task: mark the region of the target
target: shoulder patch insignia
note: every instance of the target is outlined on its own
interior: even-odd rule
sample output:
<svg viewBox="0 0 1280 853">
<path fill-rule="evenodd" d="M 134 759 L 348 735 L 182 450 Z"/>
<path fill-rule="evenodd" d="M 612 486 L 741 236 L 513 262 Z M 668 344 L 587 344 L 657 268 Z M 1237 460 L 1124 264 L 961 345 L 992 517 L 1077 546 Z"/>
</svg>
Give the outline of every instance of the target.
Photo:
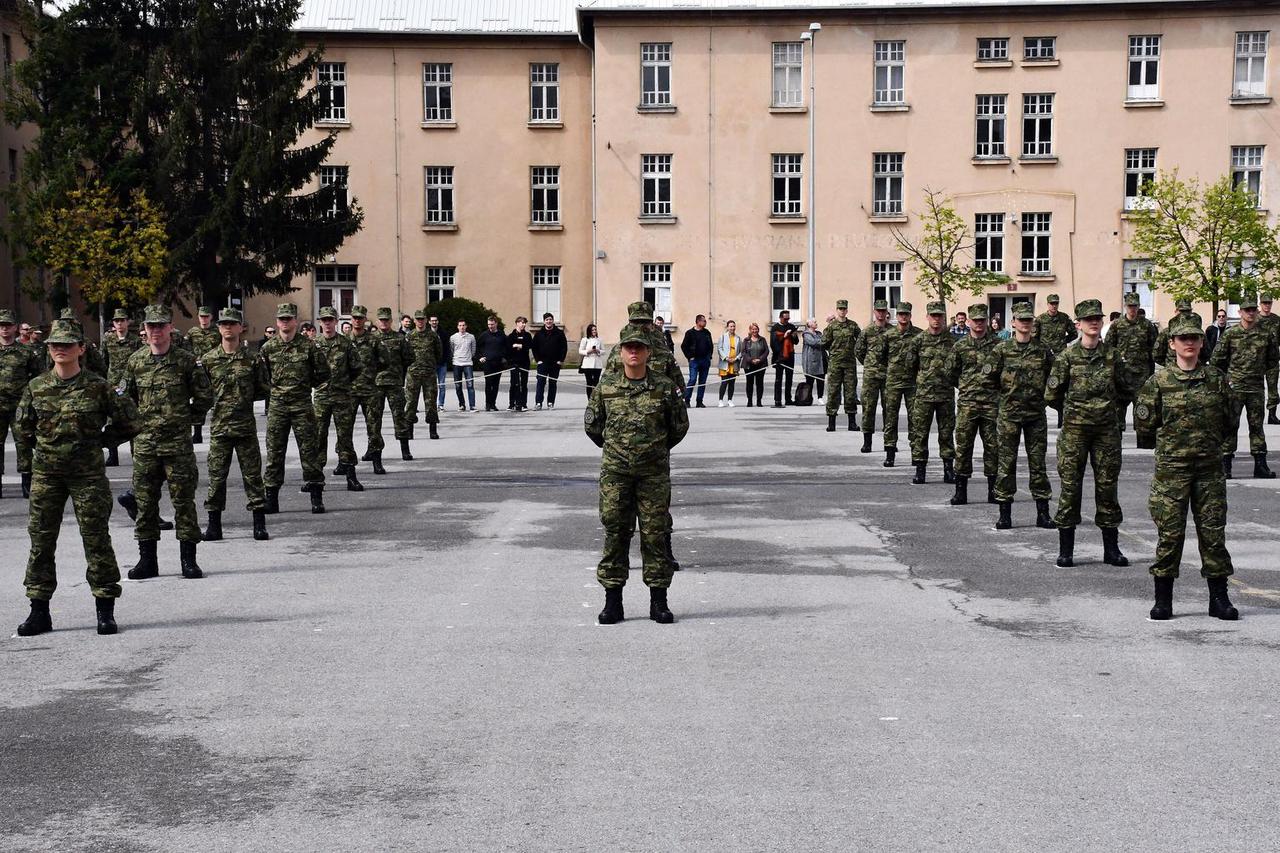
<svg viewBox="0 0 1280 853">
<path fill-rule="evenodd" d="M 586 407 L 584 415 L 584 424 L 589 426 L 595 422 L 595 411 L 590 407 Z"/>
<path fill-rule="evenodd" d="M 1055 376 L 1050 376 L 1047 382 L 1047 386 L 1051 388 L 1056 388 L 1059 384 L 1059 379 Z"/>
<path fill-rule="evenodd" d="M 1139 404 L 1135 407 L 1134 412 L 1136 417 L 1144 420 L 1150 418 L 1150 412 L 1148 407 L 1144 404 Z"/>
</svg>

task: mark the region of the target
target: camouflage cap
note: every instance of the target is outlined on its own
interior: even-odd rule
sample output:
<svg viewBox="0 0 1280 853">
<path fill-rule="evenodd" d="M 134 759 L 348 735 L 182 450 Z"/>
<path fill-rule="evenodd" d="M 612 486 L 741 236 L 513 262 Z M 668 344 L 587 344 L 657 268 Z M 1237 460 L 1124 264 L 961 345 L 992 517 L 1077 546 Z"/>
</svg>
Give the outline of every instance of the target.
<svg viewBox="0 0 1280 853">
<path fill-rule="evenodd" d="M 1047 304 L 1056 305 L 1060 303 L 1060 299 L 1058 294 L 1054 293 L 1050 293 L 1046 299 Z"/>
<path fill-rule="evenodd" d="M 73 309 L 69 307 L 64 307 L 60 312 L 59 319 L 70 320 L 76 319 Z"/>
<path fill-rule="evenodd" d="M 898 303 L 896 307 L 896 313 L 911 315 L 912 313 L 912 303 L 903 301 Z"/>
<path fill-rule="evenodd" d="M 146 306 L 144 313 L 144 324 L 151 325 L 164 325 L 172 322 L 172 315 L 169 309 L 165 306 L 156 304 Z"/>
<path fill-rule="evenodd" d="M 79 327 L 74 322 L 63 319 L 59 319 L 52 324 L 51 332 L 45 342 L 52 344 L 78 344 L 83 342 L 83 337 Z"/>
<path fill-rule="evenodd" d="M 848 299 L 838 299 L 835 304 L 836 309 L 848 309 Z"/>
<path fill-rule="evenodd" d="M 1273 300 L 1273 294 L 1270 292 L 1264 292 L 1259 295 L 1258 299 L 1260 303 L 1265 304 L 1271 304 Z"/>
<path fill-rule="evenodd" d="M 988 308 L 986 304 L 982 303 L 976 303 L 969 306 L 966 312 L 970 320 L 984 320 L 988 319 Z"/>
<path fill-rule="evenodd" d="M 421 309 L 418 309 L 413 312 L 413 318 L 416 320 L 423 320 L 427 319 L 427 314 L 425 310 Z"/>
<path fill-rule="evenodd" d="M 648 349 L 650 343 L 646 333 L 638 328 L 632 327 L 625 330 L 620 339 L 620 346 L 632 343 L 638 343 L 643 345 Z"/>
<path fill-rule="evenodd" d="M 124 320 L 129 321 L 131 318 L 128 312 L 125 308 L 118 308 L 114 311 L 112 319 L 115 320 Z"/>
<path fill-rule="evenodd" d="M 1254 297 L 1245 297 L 1240 300 L 1239 307 L 1242 310 L 1256 310 L 1258 307 L 1258 300 Z"/>
<path fill-rule="evenodd" d="M 926 313 L 930 315 L 946 315 L 946 307 L 944 302 L 938 301 L 928 302 L 926 308 Z"/>
<path fill-rule="evenodd" d="M 207 306 L 200 306 L 197 310 L 197 316 L 213 316 L 213 312 L 211 308 Z"/>
<path fill-rule="evenodd" d="M 1126 306 L 1137 306 L 1141 304 L 1141 299 L 1139 294 L 1135 292 L 1127 292 L 1123 298 L 1123 304 Z"/>
<path fill-rule="evenodd" d="M 230 308 L 225 308 L 220 310 L 217 320 L 217 324 L 229 323 L 243 323 L 243 318 L 242 314 L 238 309 Z"/>
<path fill-rule="evenodd" d="M 1026 301 L 1016 302 L 1013 308 L 1012 315 L 1015 320 L 1035 320 L 1035 312 L 1031 303 Z"/>
<path fill-rule="evenodd" d="M 1188 336 L 1194 336 L 1203 337 L 1204 332 L 1192 318 L 1183 316 L 1179 316 L 1170 321 L 1168 328 L 1169 337 Z"/>
<path fill-rule="evenodd" d="M 362 305 L 353 305 L 350 312 L 350 316 L 353 318 L 360 318 L 362 319 L 367 318 L 367 308 Z"/>
<path fill-rule="evenodd" d="M 1176 300 L 1175 304 L 1176 310 L 1189 312 L 1192 308 L 1192 301 L 1189 299 L 1183 298 Z"/>
<path fill-rule="evenodd" d="M 298 313 L 297 305 L 293 303 L 278 303 L 276 311 L 276 315 L 277 319 L 284 318 L 296 318 Z"/>
<path fill-rule="evenodd" d="M 14 313 L 11 309 L 0 309 L 0 324 L 8 325 L 12 325 L 17 323 L 16 317 Z"/>
<path fill-rule="evenodd" d="M 376 316 L 377 320 L 389 320 L 393 318 L 393 314 L 390 307 L 382 306 L 377 309 Z"/>
<path fill-rule="evenodd" d="M 1080 302 L 1075 306 L 1075 319 L 1080 320 L 1093 317 L 1101 317 L 1105 315 L 1102 306 L 1101 301 L 1096 299 L 1088 299 Z"/>
<path fill-rule="evenodd" d="M 873 302 L 873 310 L 888 310 L 889 306 L 887 300 L 882 299 L 878 299 Z"/>
<path fill-rule="evenodd" d="M 652 305 L 646 301 L 639 301 L 628 304 L 628 320 L 631 322 L 653 322 L 654 311 Z"/>
<path fill-rule="evenodd" d="M 336 320 L 338 316 L 336 309 L 331 306 L 326 306 L 320 308 L 316 317 L 321 320 L 330 319 Z"/>
</svg>

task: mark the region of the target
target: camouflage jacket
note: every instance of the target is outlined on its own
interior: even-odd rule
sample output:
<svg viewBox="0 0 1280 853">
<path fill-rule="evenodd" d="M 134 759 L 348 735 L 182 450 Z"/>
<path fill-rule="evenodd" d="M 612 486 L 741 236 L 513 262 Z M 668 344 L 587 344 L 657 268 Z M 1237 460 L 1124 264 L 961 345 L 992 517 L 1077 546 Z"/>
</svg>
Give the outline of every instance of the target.
<svg viewBox="0 0 1280 853">
<path fill-rule="evenodd" d="M 828 352 L 829 364 L 850 366 L 856 364 L 856 357 L 855 352 L 861 335 L 861 331 L 857 323 L 849 318 L 842 321 L 838 319 L 831 322 L 822 333 L 822 348 Z"/>
<path fill-rule="evenodd" d="M 1158 369 L 1145 383 L 1136 398 L 1134 412 L 1137 447 L 1154 448 L 1157 468 L 1164 462 L 1207 462 L 1216 466 L 1220 458 L 1223 439 L 1235 426 L 1229 422 L 1228 409 L 1230 392 L 1224 375 L 1214 367 L 1202 364 L 1190 371 L 1181 370 L 1176 364 Z"/>
<path fill-rule="evenodd" d="M 149 348 L 140 349 L 129 358 L 118 391 L 136 402 L 138 410 L 138 432 L 134 439 L 134 454 L 142 452 L 160 455 L 186 453 L 192 450 L 192 425 L 202 423 L 213 402 L 208 375 L 193 354 L 172 346 L 164 355 L 153 356 Z"/>
<path fill-rule="evenodd" d="M 1077 342 L 1072 344 L 1056 357 L 1046 387 L 1046 402 L 1063 412 L 1064 426 L 1115 426 L 1118 400 L 1131 398 L 1139 390 L 1132 385 L 1131 375 L 1117 351 L 1102 340 L 1096 347 L 1089 351 Z"/>
<path fill-rule="evenodd" d="M 1267 371 L 1280 365 L 1280 352 L 1277 348 L 1277 340 L 1267 329 L 1256 323 L 1247 330 L 1243 325 L 1234 326 L 1223 333 L 1214 350 L 1210 363 L 1219 370 L 1226 373 L 1231 389 L 1237 392 L 1261 392 L 1265 390 L 1264 380 Z"/>
<path fill-rule="evenodd" d="M 128 360 L 133 353 L 144 345 L 139 336 L 129 333 L 122 341 L 112 331 L 106 338 L 102 346 L 102 350 L 107 366 L 107 379 L 114 386 L 118 385 Z"/>
<path fill-rule="evenodd" d="M 114 447 L 133 436 L 138 430 L 138 414 L 132 400 L 119 394 L 105 379 L 82 369 L 74 378 L 64 381 L 51 371 L 35 377 L 22 393 L 14 423 L 16 441 L 25 448 L 34 449 L 33 468 L 60 474 L 103 475 L 105 471 L 102 450 L 104 446 Z"/>
<path fill-rule="evenodd" d="M 1258 325 L 1262 326 L 1269 332 L 1280 342 L 1280 314 L 1262 314 L 1260 311 L 1257 320 Z"/>
<path fill-rule="evenodd" d="M 999 342 L 998 337 L 989 332 L 980 338 L 972 334 L 958 341 L 953 349 L 948 368 L 952 384 L 959 389 L 958 400 L 960 406 L 988 412 L 993 415 L 997 414 L 999 401 L 999 375 L 994 352 Z"/>
<path fill-rule="evenodd" d="M 1065 312 L 1060 311 L 1056 314 L 1052 315 L 1046 311 L 1035 318 L 1034 326 L 1033 339 L 1045 344 L 1055 355 L 1063 351 L 1070 342 L 1078 337 L 1074 322 Z"/>
<path fill-rule="evenodd" d="M 186 339 L 190 344 L 192 353 L 199 357 L 216 347 L 220 347 L 221 336 L 215 324 L 208 329 L 204 329 L 198 326 L 192 328 L 186 334 Z"/>
<path fill-rule="evenodd" d="M 683 394 L 686 380 L 675 360 L 674 353 L 666 345 L 664 335 L 646 323 L 644 327 L 649 339 L 650 351 L 648 366 L 651 371 L 663 375 L 672 381 Z M 623 367 L 619 345 L 615 344 L 611 349 L 606 361 L 605 373 L 623 375 Z M 619 333 L 620 338 L 631 326 L 623 326 Z"/>
<path fill-rule="evenodd" d="M 173 346 L 183 349 L 189 352 L 195 352 L 190 340 L 177 328 L 173 328 L 171 332 L 171 342 Z"/>
<path fill-rule="evenodd" d="M 350 339 L 359 357 L 360 372 L 351 385 L 351 393 L 358 397 L 366 397 L 376 393 L 378 374 L 389 366 L 390 356 L 379 336 L 371 329 L 367 329 L 359 335 L 353 330 L 350 335 Z"/>
<path fill-rule="evenodd" d="M 214 400 L 211 421 L 211 434 L 239 437 L 256 434 L 256 422 L 253 406 L 254 400 L 266 400 L 270 390 L 270 382 L 265 366 L 259 357 L 245 348 L 240 348 L 230 355 L 219 346 L 203 355 L 201 362 L 208 376 Z"/>
<path fill-rule="evenodd" d="M 913 325 L 909 325 L 904 332 L 896 326 L 884 333 L 882 346 L 878 348 L 880 353 L 880 375 L 884 377 L 886 386 L 897 389 L 909 389 L 914 387 L 915 379 L 914 365 L 911 361 L 912 339 L 921 333 L 921 329 Z"/>
<path fill-rule="evenodd" d="M 1021 422 L 1044 416 L 1046 384 L 1054 362 L 1054 356 L 1045 345 L 1033 339 L 1024 344 L 1013 338 L 999 342 L 993 352 L 1000 398 L 1000 416 L 1008 421 Z"/>
<path fill-rule="evenodd" d="M 328 363 L 324 355 L 313 342 L 300 333 L 287 343 L 279 334 L 261 347 L 259 354 L 267 368 L 271 384 L 270 402 L 272 406 L 281 405 L 303 408 L 311 408 L 312 390 L 329 381 Z"/>
<path fill-rule="evenodd" d="M 410 351 L 410 358 L 408 366 L 408 373 L 421 376 L 435 373 L 437 367 L 443 359 L 443 345 L 437 333 L 428 326 L 422 332 L 415 329 L 405 337 Z"/>
<path fill-rule="evenodd" d="M 879 379 L 883 380 L 885 376 L 883 365 L 886 361 L 886 350 L 887 342 L 885 335 L 894 327 L 887 325 L 882 327 L 873 323 L 860 333 L 855 346 L 855 357 L 864 364 L 863 378 Z"/>
<path fill-rule="evenodd" d="M 584 428 L 589 438 L 603 450 L 601 466 L 603 471 L 635 475 L 669 472 L 669 451 L 685 437 L 689 427 L 688 414 L 679 388 L 663 375 L 650 370 L 644 379 L 630 380 L 621 372 L 605 372 L 589 400 L 584 415 Z"/>
<path fill-rule="evenodd" d="M 937 336 L 926 331 L 913 337 L 908 352 L 909 362 L 915 373 L 916 399 L 928 402 L 954 402 L 955 395 L 947 369 L 949 360 L 955 341 L 945 328 Z"/>
<path fill-rule="evenodd" d="M 371 333 L 379 337 L 384 346 L 388 361 L 378 373 L 375 382 L 380 387 L 397 387 L 404 384 L 408 366 L 413 357 L 407 338 L 394 329 L 386 332 L 376 329 Z"/>
<path fill-rule="evenodd" d="M 1169 344 L 1168 324 L 1158 331 L 1156 341 L 1152 349 L 1152 359 L 1156 365 L 1164 365 L 1172 360 Z M 1186 316 L 1190 317 L 1197 325 L 1203 329 L 1204 325 L 1201 317 L 1196 312 L 1187 312 Z M 1206 357 L 1202 349 L 1201 362 L 1203 364 Z"/>
<path fill-rule="evenodd" d="M 42 363 L 35 351 L 25 345 L 16 342 L 8 347 L 0 346 L 0 410 L 13 411 L 17 406 L 28 383 L 42 372 Z"/>
<path fill-rule="evenodd" d="M 1111 323 L 1105 338 L 1106 343 L 1116 349 L 1124 360 L 1127 369 L 1132 372 L 1135 385 L 1140 385 L 1154 370 L 1152 355 L 1155 344 L 1159 334 L 1154 324 L 1144 317 L 1138 317 L 1132 321 L 1123 316 Z"/>
<path fill-rule="evenodd" d="M 335 402 L 343 402 L 350 399 L 352 383 L 361 375 L 360 355 L 354 344 L 345 336 L 336 333 L 331 339 L 321 334 L 315 340 L 315 346 L 324 354 L 328 367 L 328 380 L 316 387 L 315 398 Z"/>
</svg>

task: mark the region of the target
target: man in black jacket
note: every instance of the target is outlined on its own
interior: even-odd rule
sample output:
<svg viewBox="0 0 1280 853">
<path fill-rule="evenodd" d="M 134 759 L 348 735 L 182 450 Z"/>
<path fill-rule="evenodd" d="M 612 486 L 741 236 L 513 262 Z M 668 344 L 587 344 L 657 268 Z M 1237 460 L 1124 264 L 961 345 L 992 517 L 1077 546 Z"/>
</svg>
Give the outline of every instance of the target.
<svg viewBox="0 0 1280 853">
<path fill-rule="evenodd" d="M 681 349 L 689 364 L 688 382 L 685 388 L 684 398 L 687 407 L 696 386 L 697 392 L 696 408 L 705 408 L 703 401 L 714 345 L 711 334 L 706 328 L 707 322 L 705 315 L 699 314 L 695 320 L 695 327 L 687 330 L 682 340 Z"/>
<path fill-rule="evenodd" d="M 779 316 L 779 321 L 770 328 L 770 345 L 772 356 L 772 363 L 775 368 L 774 397 L 774 408 L 781 408 L 785 405 L 792 406 L 792 386 L 795 361 L 795 346 L 799 341 L 797 327 L 790 322 L 790 311 L 782 310 Z M 782 393 L 785 384 L 785 399 Z"/>
<path fill-rule="evenodd" d="M 509 383 L 509 409 L 519 412 L 527 411 L 529 357 L 533 349 L 533 336 L 526 328 L 527 319 L 522 316 L 516 318 L 514 331 L 507 336 L 507 356 L 511 371 Z"/>
<path fill-rule="evenodd" d="M 488 317 L 487 322 L 487 329 L 478 336 L 477 343 L 477 362 L 485 375 L 485 411 L 497 411 L 497 400 L 502 374 L 504 369 L 507 346 L 506 336 L 500 331 L 495 317 Z"/>
<path fill-rule="evenodd" d="M 543 316 L 543 327 L 533 335 L 533 352 L 537 367 L 537 377 L 535 393 L 535 410 L 542 410 L 545 390 L 548 409 L 554 409 L 557 381 L 561 367 L 567 355 L 567 340 L 563 331 L 556 326 L 553 314 L 546 312 Z"/>
</svg>

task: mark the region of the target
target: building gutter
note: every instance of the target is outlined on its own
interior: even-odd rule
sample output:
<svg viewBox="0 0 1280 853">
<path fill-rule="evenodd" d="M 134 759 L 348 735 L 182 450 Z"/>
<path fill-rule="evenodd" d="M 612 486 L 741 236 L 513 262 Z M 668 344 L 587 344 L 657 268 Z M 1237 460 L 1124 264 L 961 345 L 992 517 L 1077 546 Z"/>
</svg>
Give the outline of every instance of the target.
<svg viewBox="0 0 1280 853">
<path fill-rule="evenodd" d="M 598 248 L 597 155 L 596 151 L 597 139 L 596 116 L 596 57 L 593 46 L 588 45 L 582 34 L 582 28 L 578 27 L 577 37 L 580 44 L 591 53 L 591 122 L 590 126 L 591 202 L 591 322 L 598 324 L 598 308 L 597 267 L 600 261 Z M 563 305 L 561 309 L 563 315 Z"/>
</svg>

